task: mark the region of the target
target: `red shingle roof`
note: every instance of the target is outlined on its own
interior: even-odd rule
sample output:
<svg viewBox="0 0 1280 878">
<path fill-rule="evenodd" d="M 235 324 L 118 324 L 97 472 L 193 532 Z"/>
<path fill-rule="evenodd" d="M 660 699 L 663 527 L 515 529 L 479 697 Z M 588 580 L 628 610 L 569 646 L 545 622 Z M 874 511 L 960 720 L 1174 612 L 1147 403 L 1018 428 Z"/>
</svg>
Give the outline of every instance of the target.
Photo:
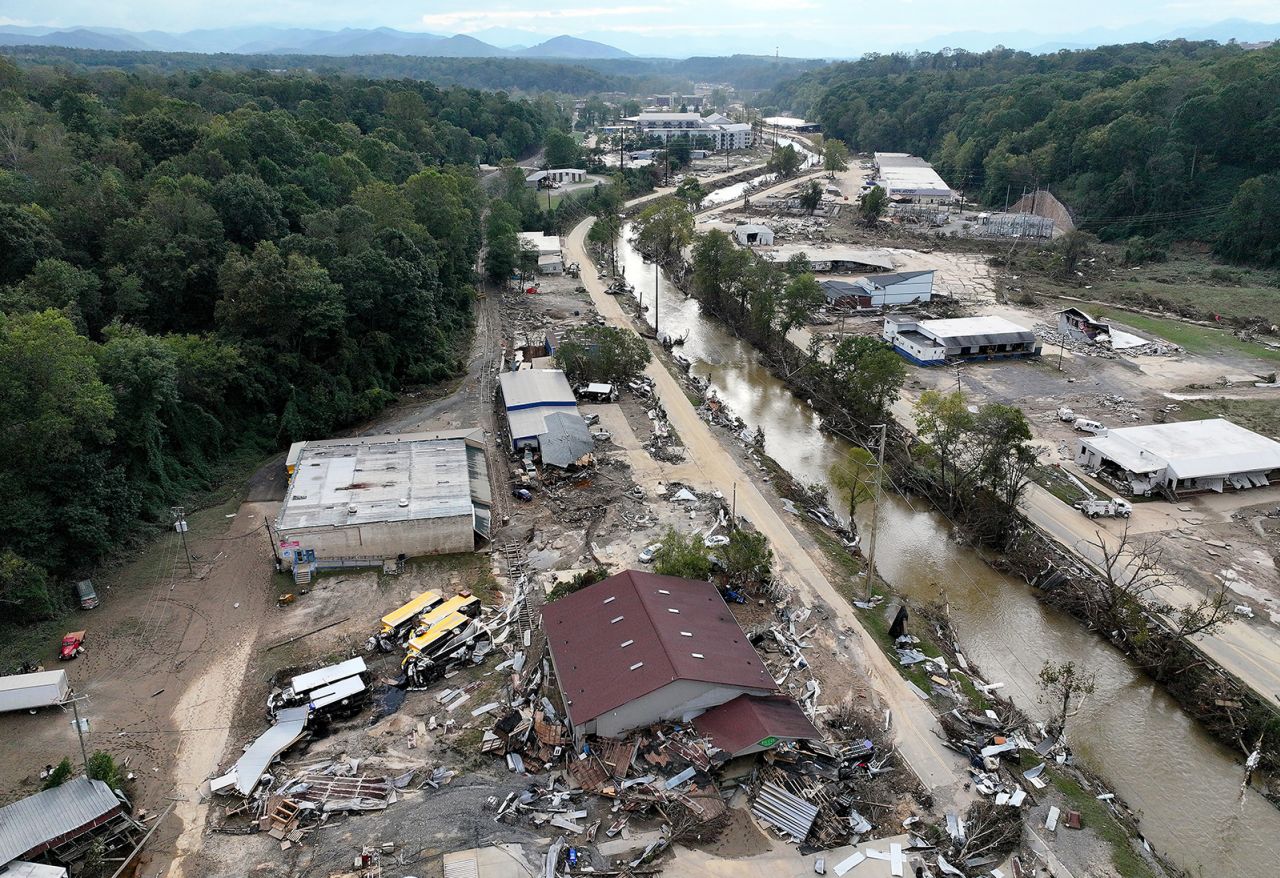
<svg viewBox="0 0 1280 878">
<path fill-rule="evenodd" d="M 543 623 L 571 720 L 577 726 L 677 680 L 691 680 L 755 690 L 776 691 L 775 683 L 713 584 L 637 571 L 625 571 L 542 607 Z"/>
<path fill-rule="evenodd" d="M 821 739 L 821 735 L 808 719 L 801 708 L 790 698 L 784 695 L 760 696 L 743 695 L 709 710 L 694 719 L 693 724 L 698 732 L 709 737 L 718 748 L 734 756 L 768 738 L 789 739 Z"/>
</svg>

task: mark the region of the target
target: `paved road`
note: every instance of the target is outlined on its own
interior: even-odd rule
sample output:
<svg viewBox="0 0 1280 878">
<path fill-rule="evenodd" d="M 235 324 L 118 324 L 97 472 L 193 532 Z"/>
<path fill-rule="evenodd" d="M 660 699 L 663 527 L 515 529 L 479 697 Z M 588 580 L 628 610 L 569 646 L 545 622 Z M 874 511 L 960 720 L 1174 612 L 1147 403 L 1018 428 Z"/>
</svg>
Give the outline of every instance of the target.
<svg viewBox="0 0 1280 878">
<path fill-rule="evenodd" d="M 737 510 L 769 539 L 778 561 L 779 574 L 788 582 L 801 588 L 808 600 L 825 603 L 845 628 L 854 632 L 866 668 L 878 692 L 893 711 L 896 742 L 905 759 L 942 806 L 961 795 L 959 780 L 964 768 L 960 759 L 940 743 L 937 720 L 927 706 L 909 689 L 888 658 L 864 630 L 855 610 L 845 601 L 752 480 L 702 420 L 673 376 L 656 360 L 646 369 L 675 429 L 683 441 L 689 461 L 697 465 L 702 485 L 727 492 L 730 486 L 737 485 Z M 617 299 L 606 294 L 594 271 L 583 271 L 583 282 L 600 314 L 612 325 L 631 328 L 631 323 Z M 567 259 L 587 265 L 590 261 L 584 238 L 594 219 L 587 219 L 574 228 L 566 240 Z"/>
<path fill-rule="evenodd" d="M 1280 645 L 1270 633 L 1274 629 L 1264 624 L 1252 624 L 1233 617 L 1211 636 L 1195 638 L 1196 644 L 1209 656 L 1272 704 L 1280 708 Z M 1031 484 L 1024 497 L 1022 509 L 1029 519 L 1066 548 L 1096 568 L 1104 565 L 1103 552 L 1097 543 L 1101 540 L 1112 554 L 1118 548 L 1125 527 L 1121 520 L 1089 519 L 1038 485 Z M 1176 575 L 1166 574 L 1165 580 L 1170 584 L 1152 591 L 1152 598 L 1176 607 L 1190 606 L 1203 597 L 1200 592 L 1179 583 Z"/>
</svg>

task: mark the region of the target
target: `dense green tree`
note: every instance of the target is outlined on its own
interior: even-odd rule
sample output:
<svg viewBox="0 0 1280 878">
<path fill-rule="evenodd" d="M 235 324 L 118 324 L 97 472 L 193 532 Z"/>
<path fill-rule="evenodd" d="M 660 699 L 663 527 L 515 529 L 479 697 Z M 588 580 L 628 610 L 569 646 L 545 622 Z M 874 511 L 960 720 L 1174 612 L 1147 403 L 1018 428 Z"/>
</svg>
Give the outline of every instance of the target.
<svg viewBox="0 0 1280 878">
<path fill-rule="evenodd" d="M 873 226 L 886 212 L 888 205 L 888 197 L 886 192 L 882 187 L 877 185 L 863 193 L 859 202 L 859 214 L 864 222 Z"/>
<path fill-rule="evenodd" d="M 486 219 L 485 252 L 484 262 L 487 276 L 494 282 L 504 282 L 510 278 L 519 265 L 520 245 L 518 224 L 519 218 L 514 207 L 505 202 L 498 201 L 491 204 L 489 213 Z"/>
<path fill-rule="evenodd" d="M 729 543 L 716 550 L 729 580 L 735 583 L 767 582 L 771 578 L 773 554 L 766 537 L 758 532 L 735 528 L 729 535 Z"/>
<path fill-rule="evenodd" d="M 278 192 L 258 178 L 244 174 L 234 174 L 220 180 L 213 188 L 210 199 L 218 214 L 227 235 L 238 243 L 251 245 L 263 240 L 273 239 L 283 234 L 287 228 L 283 214 L 283 202 Z"/>
<path fill-rule="evenodd" d="M 101 307 L 101 281 L 94 273 L 80 269 L 60 259 L 44 259 L 37 263 L 30 274 L 17 284 L 7 289 L 0 288 L 0 309 L 9 313 L 60 309 L 72 320 L 80 331 L 85 331 L 92 322 L 95 326 Z"/>
<path fill-rule="evenodd" d="M 655 553 L 653 562 L 655 573 L 701 581 L 709 580 L 712 570 L 709 554 L 700 535 L 696 533 L 683 534 L 669 527 L 660 539 L 661 548 Z"/>
<path fill-rule="evenodd" d="M 694 219 L 685 203 L 672 196 L 666 196 L 658 199 L 648 206 L 636 217 L 637 245 L 640 250 L 650 256 L 662 260 L 668 260 L 677 256 L 693 239 Z"/>
<path fill-rule="evenodd" d="M 572 136 L 558 129 L 553 128 L 548 130 L 544 143 L 545 151 L 545 162 L 548 168 L 570 168 L 579 167 L 581 162 L 581 155 L 578 145 Z"/>
<path fill-rule="evenodd" d="M 816 180 L 809 180 L 801 189 L 799 199 L 801 206 L 808 214 L 812 215 L 821 203 L 823 192 L 821 184 Z"/>
<path fill-rule="evenodd" d="M 846 170 L 848 166 L 849 154 L 848 148 L 841 140 L 834 138 L 825 138 L 822 145 L 823 167 L 833 176 L 837 172 Z"/>
<path fill-rule="evenodd" d="M 801 154 L 792 145 L 788 144 L 779 148 L 775 148 L 766 165 L 766 169 L 771 173 L 775 174 L 784 179 L 794 176 L 800 169 L 802 162 Z"/>
<path fill-rule="evenodd" d="M 60 255 L 63 249 L 49 227 L 43 211 L 38 208 L 23 208 L 8 204 L 0 204 L 0 255 L 0 284 L 15 282 L 25 277 L 40 260 Z"/>
<path fill-rule="evenodd" d="M 555 355 L 557 363 L 573 383 L 595 382 L 608 383 L 625 383 L 638 377 L 651 360 L 651 353 L 645 342 L 635 332 L 617 327 L 589 325 L 569 330 L 561 339 Z"/>
<path fill-rule="evenodd" d="M 1280 203 L 1276 197 L 1276 190 L 1280 183 L 1280 172 L 1249 179 L 1241 185 L 1234 195 L 1216 246 L 1216 251 L 1229 260 L 1243 262 L 1253 262 L 1263 265 L 1280 265 Z"/>
</svg>

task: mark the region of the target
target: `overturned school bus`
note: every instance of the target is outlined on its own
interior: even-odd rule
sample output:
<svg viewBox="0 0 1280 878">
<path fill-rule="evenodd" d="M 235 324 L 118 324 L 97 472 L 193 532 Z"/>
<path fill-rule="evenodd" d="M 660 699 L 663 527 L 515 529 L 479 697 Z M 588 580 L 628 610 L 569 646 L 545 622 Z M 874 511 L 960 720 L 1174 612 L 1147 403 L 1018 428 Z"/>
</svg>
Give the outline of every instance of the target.
<svg viewBox="0 0 1280 878">
<path fill-rule="evenodd" d="M 420 625 L 406 644 L 407 652 L 405 663 L 422 655 L 430 656 L 447 644 L 454 635 L 461 632 L 480 612 L 480 599 L 465 593 L 443 603 L 428 613 L 422 615 Z"/>
<path fill-rule="evenodd" d="M 405 604 L 382 617 L 380 636 L 397 640 L 401 640 L 412 631 L 420 615 L 427 613 L 439 606 L 443 600 L 441 593 L 434 591 L 427 591 L 418 595 Z"/>
</svg>

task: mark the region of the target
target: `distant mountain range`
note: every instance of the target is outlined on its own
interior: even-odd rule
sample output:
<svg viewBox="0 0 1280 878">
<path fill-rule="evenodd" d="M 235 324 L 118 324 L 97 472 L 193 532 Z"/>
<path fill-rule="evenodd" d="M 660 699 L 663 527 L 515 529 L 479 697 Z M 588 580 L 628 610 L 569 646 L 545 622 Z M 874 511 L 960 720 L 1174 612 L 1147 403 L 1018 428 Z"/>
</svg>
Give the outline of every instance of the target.
<svg viewBox="0 0 1280 878">
<path fill-rule="evenodd" d="M 465 34 L 449 36 L 384 28 L 331 31 L 295 28 L 252 27 L 212 29 L 175 33 L 159 31 L 136 32 L 111 28 L 91 27 L 64 28 L 0 26 L 0 45 L 44 45 L 76 48 L 127 51 L 145 50 L 177 52 L 256 54 L 297 54 L 342 56 L 384 54 L 441 57 L 513 57 L 582 59 L 632 58 L 630 53 L 604 43 L 563 35 L 528 45 L 501 47 Z"/>
<path fill-rule="evenodd" d="M 135 31 L 104 27 L 28 27 L 0 25 L 0 46 L 26 44 L 125 51 L 148 50 L 173 52 L 350 56 L 387 54 L 407 56 L 523 58 L 581 60 L 632 58 L 637 56 L 610 43 L 616 41 L 647 57 L 724 56 L 755 51 L 774 54 L 711 32 L 664 43 L 656 52 L 653 41 L 634 34 L 586 32 L 578 36 L 563 35 L 548 39 L 543 34 L 514 28 L 491 28 L 471 34 L 443 35 L 386 28 L 332 30 L 262 25 L 195 30 L 185 32 Z M 1250 46 L 1280 40 L 1280 24 L 1230 19 L 1216 22 L 1173 25 L 1167 22 L 1149 21 L 1116 28 L 1094 28 L 1066 34 L 1046 34 L 1029 30 L 1002 32 L 970 31 L 949 33 L 898 46 L 824 42 L 831 35 L 788 34 L 783 27 L 767 41 L 782 46 L 782 55 L 794 58 L 854 58 L 864 51 L 935 51 L 948 48 L 981 52 L 997 46 L 1039 53 L 1112 44 L 1172 39 L 1236 41 Z M 679 55 L 669 54 L 678 45 Z"/>
</svg>

